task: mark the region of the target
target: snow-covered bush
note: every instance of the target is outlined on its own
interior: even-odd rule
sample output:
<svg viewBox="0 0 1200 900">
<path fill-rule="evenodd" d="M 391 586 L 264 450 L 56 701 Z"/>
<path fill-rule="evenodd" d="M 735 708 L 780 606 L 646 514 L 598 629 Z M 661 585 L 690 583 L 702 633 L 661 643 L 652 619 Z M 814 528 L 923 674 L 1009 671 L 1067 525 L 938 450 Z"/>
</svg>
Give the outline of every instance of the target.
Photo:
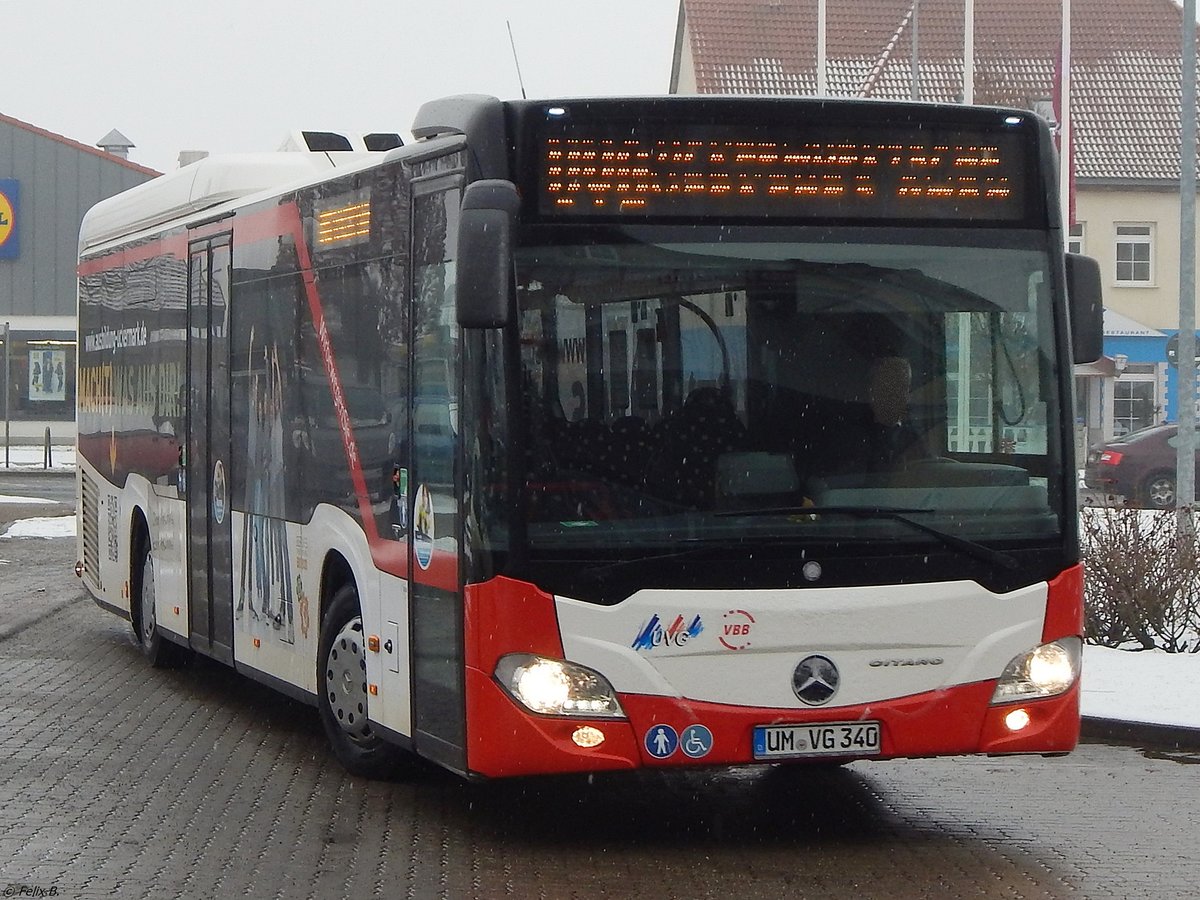
<svg viewBox="0 0 1200 900">
<path fill-rule="evenodd" d="M 1089 642 L 1103 646 L 1130 649 L 1159 649 L 1177 653 L 1200 652 L 1200 544 L 1193 527 L 1191 534 L 1181 533 L 1175 511 L 1139 510 L 1112 506 L 1080 510 L 1080 538 L 1085 567 L 1085 636 Z"/>
</svg>

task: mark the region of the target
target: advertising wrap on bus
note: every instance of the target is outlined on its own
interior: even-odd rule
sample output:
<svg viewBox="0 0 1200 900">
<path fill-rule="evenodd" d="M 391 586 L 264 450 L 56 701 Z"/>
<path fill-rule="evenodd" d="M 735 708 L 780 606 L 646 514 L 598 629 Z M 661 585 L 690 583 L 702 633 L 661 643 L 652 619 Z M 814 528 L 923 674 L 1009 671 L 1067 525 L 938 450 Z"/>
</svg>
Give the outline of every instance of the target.
<svg viewBox="0 0 1200 900">
<path fill-rule="evenodd" d="M 1078 739 L 1082 601 L 1069 422 L 1072 354 L 1091 352 L 1099 293 L 1090 263 L 1065 259 L 1049 132 L 1033 114 L 1010 110 L 864 102 L 697 98 L 510 102 L 465 96 L 427 104 L 416 117 L 414 144 L 380 153 L 319 158 L 303 182 L 290 164 L 274 191 L 218 197 L 197 221 L 169 214 L 170 176 L 104 203 L 80 234 L 80 567 L 99 604 L 129 618 L 153 664 L 174 664 L 199 651 L 316 706 L 336 757 L 353 772 L 383 776 L 419 756 L 469 776 L 987 753 L 1067 753 Z M 199 162 L 228 184 L 237 162 Z"/>
</svg>

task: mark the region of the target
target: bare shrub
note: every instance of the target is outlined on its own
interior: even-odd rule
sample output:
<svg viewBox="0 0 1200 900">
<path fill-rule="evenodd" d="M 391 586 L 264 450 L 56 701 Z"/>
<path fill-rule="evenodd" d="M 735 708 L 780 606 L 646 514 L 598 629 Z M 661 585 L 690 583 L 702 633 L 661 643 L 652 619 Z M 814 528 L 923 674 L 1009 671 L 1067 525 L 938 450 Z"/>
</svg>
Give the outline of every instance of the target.
<svg viewBox="0 0 1200 900">
<path fill-rule="evenodd" d="M 1177 653 L 1200 652 L 1200 573 L 1196 570 L 1200 555 L 1200 543 L 1193 528 L 1190 534 L 1179 532 L 1176 513 L 1108 507 L 1080 510 L 1080 538 L 1085 567 L 1085 635 L 1088 641 L 1100 646 L 1164 650 Z"/>
</svg>

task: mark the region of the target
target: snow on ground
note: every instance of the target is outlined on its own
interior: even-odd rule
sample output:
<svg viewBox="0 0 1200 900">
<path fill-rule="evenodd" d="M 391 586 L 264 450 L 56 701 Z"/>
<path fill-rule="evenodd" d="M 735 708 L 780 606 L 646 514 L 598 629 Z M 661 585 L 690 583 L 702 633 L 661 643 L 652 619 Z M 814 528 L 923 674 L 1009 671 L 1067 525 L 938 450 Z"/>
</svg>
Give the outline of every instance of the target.
<svg viewBox="0 0 1200 900">
<path fill-rule="evenodd" d="M 7 458 L 7 468 L 25 470 L 36 469 L 40 470 L 45 468 L 45 452 L 43 446 L 11 445 L 6 449 L 0 445 L 0 472 L 4 469 Z M 74 471 L 76 462 L 75 447 L 71 445 L 53 445 L 51 449 L 50 471 Z"/>
<path fill-rule="evenodd" d="M 0 539 L 25 538 L 41 538 L 45 539 L 62 538 L 74 538 L 77 533 L 75 515 L 68 516 L 30 518 L 13 522 L 5 532 L 0 535 Z"/>
<path fill-rule="evenodd" d="M 1159 651 L 1138 652 L 1086 646 L 1084 652 L 1081 705 L 1084 716 L 1123 721 L 1185 726 L 1200 728 L 1200 654 L 1169 654 Z M 76 533 L 76 517 L 27 518 L 15 522 L 1 535 L 0 539 L 74 537 Z M 38 502 L 34 499 L 0 497 L 0 502 Z M 35 461 L 41 465 L 40 448 Z M 74 457 L 72 448 L 70 459 L 73 467 Z"/>
<path fill-rule="evenodd" d="M 1083 715 L 1124 721 L 1186 726 L 1200 728 L 1200 654 L 1170 654 L 1160 651 L 1127 651 L 1087 645 L 1084 652 L 1081 705 Z"/>
<path fill-rule="evenodd" d="M 0 494 L 0 504 L 42 505 L 53 505 L 55 501 L 39 498 L 19 496 L 7 495 Z"/>
</svg>

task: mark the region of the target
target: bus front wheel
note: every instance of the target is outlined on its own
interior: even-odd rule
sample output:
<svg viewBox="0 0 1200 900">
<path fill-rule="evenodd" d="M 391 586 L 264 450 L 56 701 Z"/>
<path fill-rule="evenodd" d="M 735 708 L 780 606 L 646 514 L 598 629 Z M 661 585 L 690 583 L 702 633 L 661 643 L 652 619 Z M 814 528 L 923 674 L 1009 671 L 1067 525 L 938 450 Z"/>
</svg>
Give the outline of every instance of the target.
<svg viewBox="0 0 1200 900">
<path fill-rule="evenodd" d="M 155 668 L 171 668 L 186 664 L 191 656 L 189 650 L 165 638 L 157 627 L 156 614 L 156 589 L 152 550 L 149 538 L 143 534 L 138 544 L 133 584 L 136 603 L 134 625 L 143 654 Z"/>
<path fill-rule="evenodd" d="M 318 656 L 321 667 L 318 673 L 318 706 L 323 727 L 337 759 L 352 774 L 373 778 L 380 778 L 395 773 L 402 765 L 405 751 L 385 741 L 371 729 L 366 713 L 367 705 L 366 649 L 358 594 L 354 585 L 346 584 L 334 594 L 322 624 Z"/>
</svg>

